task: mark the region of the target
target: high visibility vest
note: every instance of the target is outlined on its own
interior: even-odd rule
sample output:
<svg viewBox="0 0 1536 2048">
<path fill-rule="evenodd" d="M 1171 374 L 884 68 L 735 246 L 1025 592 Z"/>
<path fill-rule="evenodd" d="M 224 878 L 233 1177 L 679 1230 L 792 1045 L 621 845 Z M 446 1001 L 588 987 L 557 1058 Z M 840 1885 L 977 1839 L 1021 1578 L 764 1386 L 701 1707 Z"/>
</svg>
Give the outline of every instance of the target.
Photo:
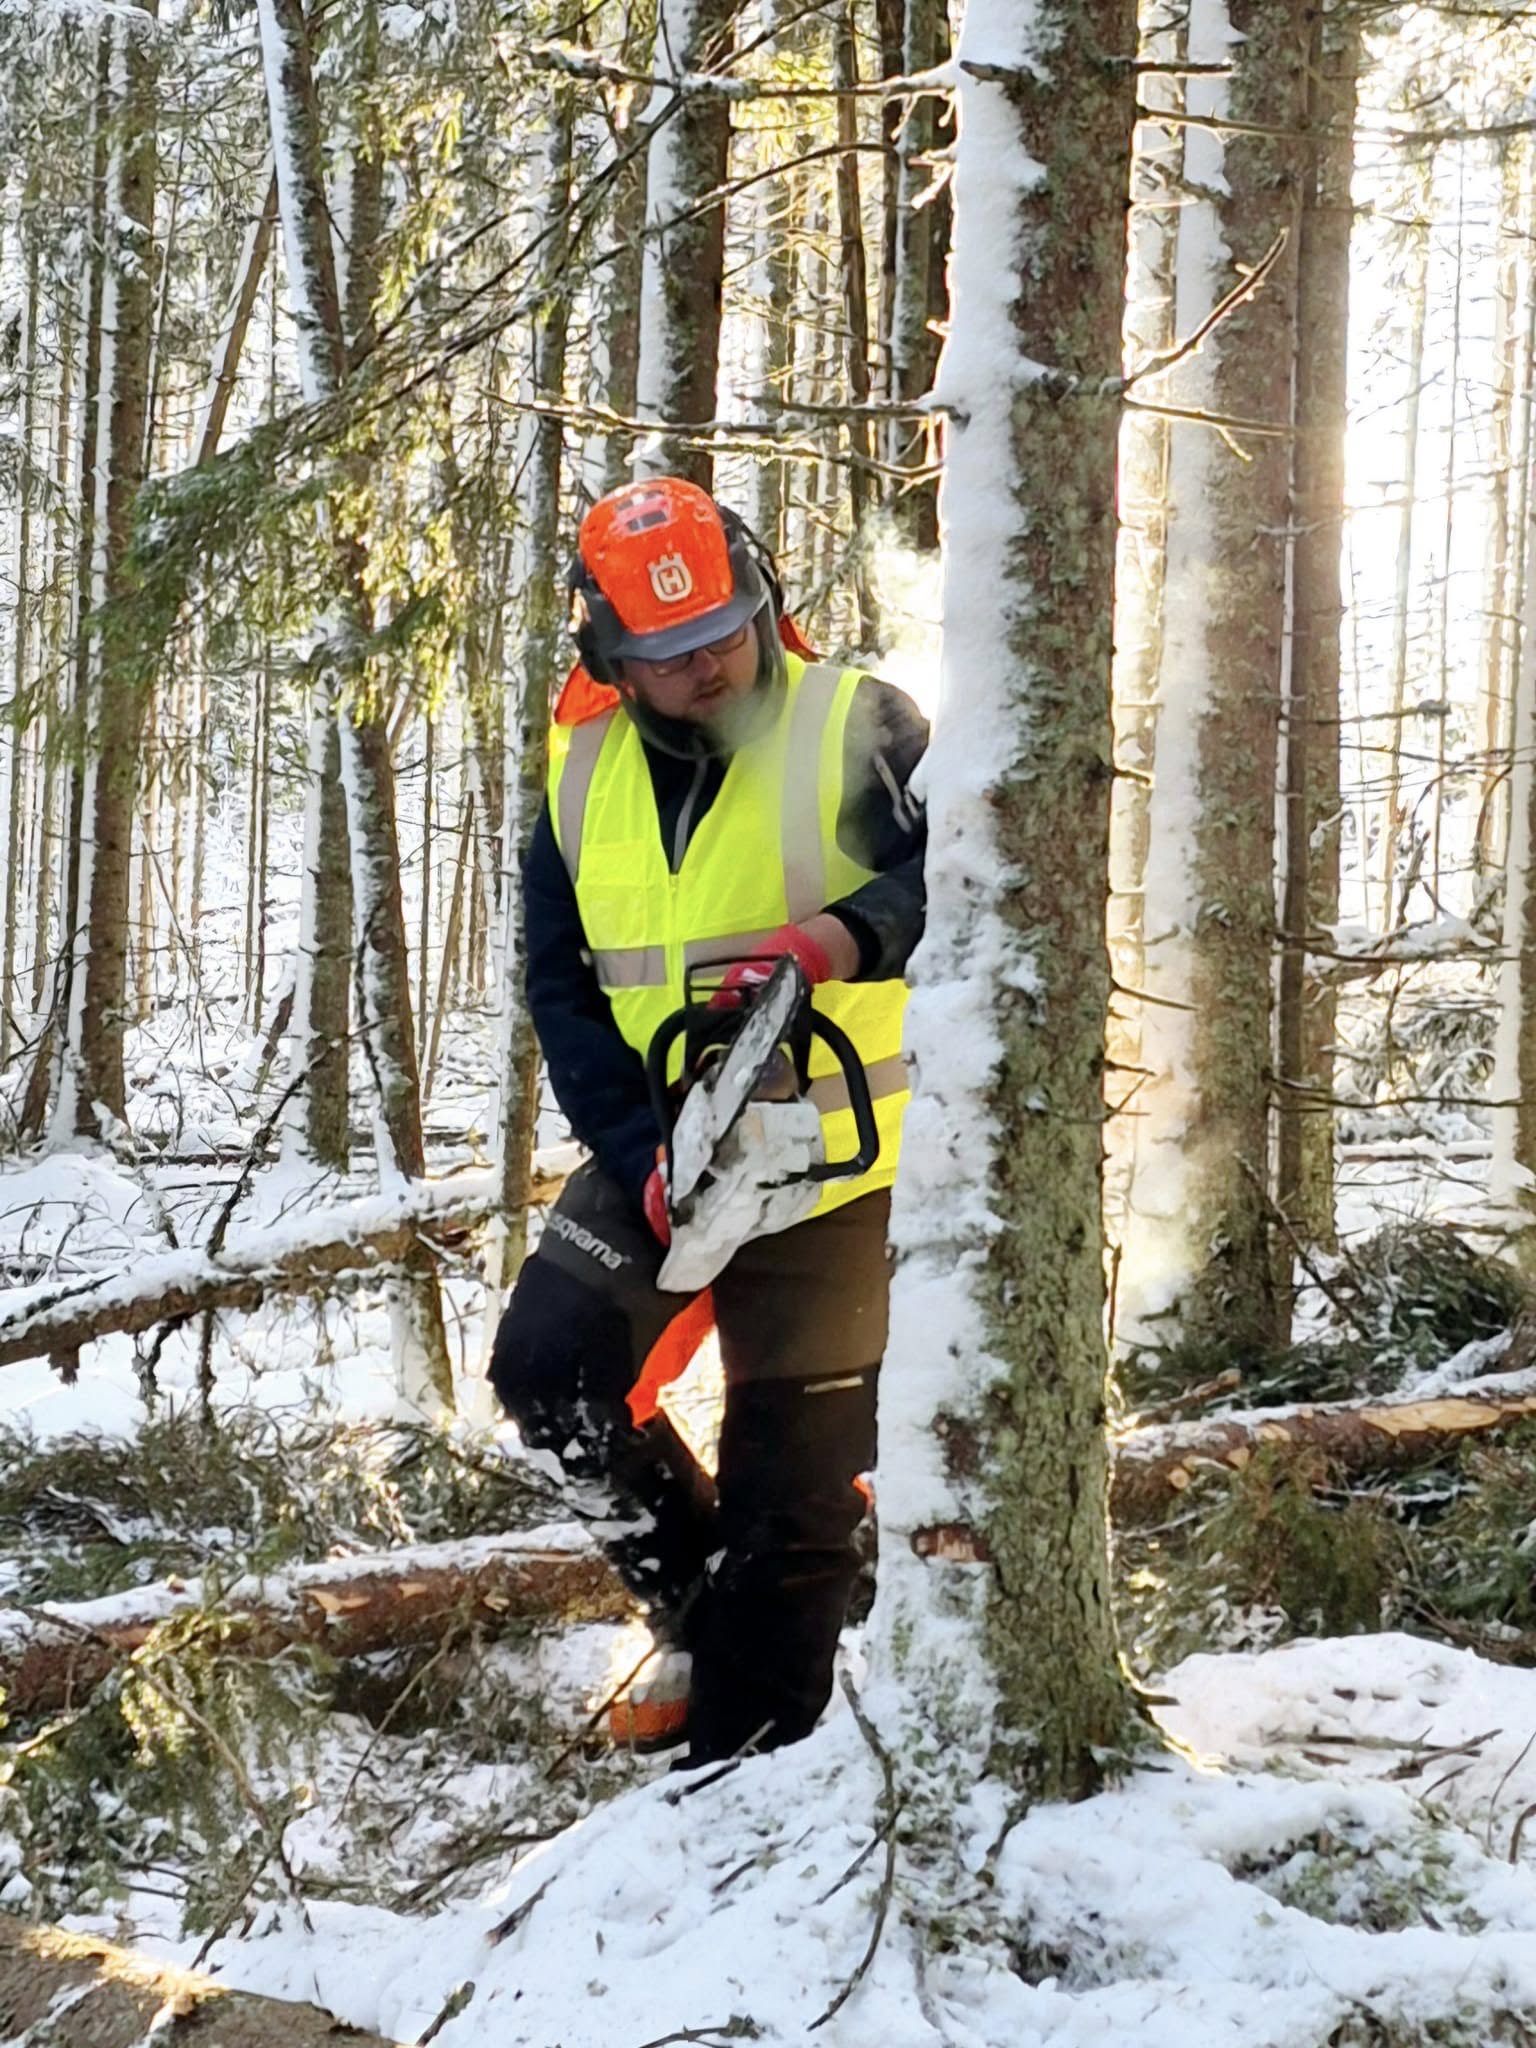
<svg viewBox="0 0 1536 2048">
<path fill-rule="evenodd" d="M 732 755 L 716 798 L 691 835 L 677 874 L 668 868 L 649 765 L 637 729 L 620 709 L 551 731 L 549 802 L 556 840 L 572 880 L 592 964 L 624 1039 L 643 1057 L 658 1026 L 684 1002 L 687 971 L 746 957 L 785 922 L 802 922 L 873 877 L 838 846 L 836 827 L 842 803 L 845 727 L 861 672 L 787 656 L 786 695 L 775 723 Z M 860 1054 L 873 1101 L 881 1145 L 876 1165 L 864 1175 L 827 1182 L 815 1214 L 894 1182 L 908 1084 L 901 1042 L 907 991 L 902 982 L 826 983 L 813 992 L 814 1007 L 843 1028 Z M 846 1082 L 828 1049 L 816 1039 L 810 1055 L 811 1098 L 820 1107 L 828 1160 L 852 1158 L 858 1146 Z"/>
</svg>

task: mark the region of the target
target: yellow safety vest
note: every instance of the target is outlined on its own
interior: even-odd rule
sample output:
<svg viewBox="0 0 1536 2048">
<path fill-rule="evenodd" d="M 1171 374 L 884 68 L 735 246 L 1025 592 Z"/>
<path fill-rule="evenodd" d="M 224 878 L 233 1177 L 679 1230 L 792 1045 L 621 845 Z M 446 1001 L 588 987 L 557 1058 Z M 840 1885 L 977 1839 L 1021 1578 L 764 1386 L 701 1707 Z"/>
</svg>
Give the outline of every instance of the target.
<svg viewBox="0 0 1536 2048">
<path fill-rule="evenodd" d="M 788 686 L 778 719 L 729 759 L 720 791 L 690 838 L 678 873 L 669 872 L 648 762 L 634 723 L 619 709 L 551 733 L 549 800 L 555 836 L 572 881 L 592 963 L 624 1039 L 643 1056 L 658 1026 L 684 1002 L 686 970 L 749 956 L 768 934 L 788 922 L 802 922 L 872 878 L 873 871 L 851 860 L 838 845 L 836 827 L 842 803 L 845 726 L 861 671 L 807 663 L 787 655 Z M 908 1084 L 901 1046 L 907 990 L 901 981 L 826 983 L 813 992 L 814 1007 L 848 1032 L 864 1064 L 880 1136 L 879 1158 L 869 1173 L 826 1183 L 817 1215 L 894 1181 Z M 810 1054 L 811 1096 L 820 1108 L 828 1160 L 853 1157 L 857 1143 L 846 1083 L 827 1048 L 817 1039 Z"/>
</svg>

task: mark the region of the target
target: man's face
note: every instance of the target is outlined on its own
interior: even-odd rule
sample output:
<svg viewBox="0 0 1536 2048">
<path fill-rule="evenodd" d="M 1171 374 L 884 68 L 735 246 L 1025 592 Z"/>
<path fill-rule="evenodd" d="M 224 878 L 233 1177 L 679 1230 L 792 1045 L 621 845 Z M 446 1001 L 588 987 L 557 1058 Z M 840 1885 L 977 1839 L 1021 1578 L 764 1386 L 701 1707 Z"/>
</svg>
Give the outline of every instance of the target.
<svg viewBox="0 0 1536 2048">
<path fill-rule="evenodd" d="M 750 621 L 734 634 L 669 661 L 649 662 L 627 659 L 618 664 L 622 681 L 646 709 L 665 718 L 700 724 L 717 724 L 752 693 L 758 675 L 759 645 L 754 623 Z"/>
</svg>

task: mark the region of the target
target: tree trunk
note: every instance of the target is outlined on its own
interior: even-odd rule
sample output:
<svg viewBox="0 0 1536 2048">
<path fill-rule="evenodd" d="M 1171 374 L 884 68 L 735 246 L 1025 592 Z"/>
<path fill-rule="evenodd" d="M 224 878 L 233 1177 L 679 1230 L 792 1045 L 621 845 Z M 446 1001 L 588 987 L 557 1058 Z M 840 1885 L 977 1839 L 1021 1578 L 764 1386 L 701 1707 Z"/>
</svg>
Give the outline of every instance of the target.
<svg viewBox="0 0 1536 2048">
<path fill-rule="evenodd" d="M 1020 62 L 1017 12 L 1004 0 L 972 0 L 962 35 L 952 354 L 940 377 L 953 415 L 942 502 L 947 571 L 942 709 L 929 762 L 929 912 L 906 1035 L 917 1066 L 891 1234 L 900 1254 L 881 1397 L 880 1586 L 873 1628 L 880 1688 L 871 1701 L 923 1817 L 947 1836 L 960 1790 L 990 1769 L 1027 1797 L 1072 1797 L 1100 1783 L 1131 1722 L 1110 1613 L 1101 1184 L 1103 1045 L 1109 980 L 1105 944 L 1118 371 L 1134 73 L 1099 56 L 1136 48 L 1132 0 L 1069 0 L 1040 7 L 1031 35 L 1052 54 L 1048 73 Z"/>
<path fill-rule="evenodd" d="M 1295 261 L 1306 30 L 1298 0 L 1197 0 L 1187 25 L 1189 62 L 1234 65 L 1232 80 L 1189 78 L 1187 111 L 1249 123 L 1259 134 L 1186 127 L 1176 320 L 1179 337 L 1190 337 L 1246 279 L 1250 289 L 1151 396 L 1252 426 L 1229 428 L 1230 442 L 1206 425 L 1173 421 L 1162 684 L 1144 914 L 1148 1007 L 1142 1021 L 1142 1062 L 1150 1074 L 1137 1096 L 1137 1153 L 1120 1286 L 1123 1330 L 1135 1342 L 1153 1341 L 1156 1315 L 1176 1314 L 1189 1336 L 1257 1350 L 1284 1334 L 1286 1302 L 1270 1240 L 1269 1152 L 1276 766 L 1284 648 Z"/>
<path fill-rule="evenodd" d="M 261 280 L 270 256 L 277 218 L 278 198 L 275 172 L 268 168 L 265 174 L 264 195 L 260 209 L 249 222 L 236 265 L 226 316 L 215 350 L 211 372 L 194 438 L 194 462 L 201 466 L 212 459 L 221 438 Z"/>
<path fill-rule="evenodd" d="M 32 677 L 30 660 L 36 596 L 31 588 L 32 554 L 31 506 L 36 487 L 33 466 L 37 369 L 36 330 L 39 274 L 35 179 L 28 183 L 33 206 L 24 208 L 27 246 L 17 368 L 20 385 L 13 559 L 11 713 L 0 733 L 8 768 L 4 824 L 6 840 L 3 935 L 0 939 L 0 1071 L 10 1062 L 12 1032 L 20 1005 L 17 993 L 17 937 L 23 910 L 22 835 L 26 796 L 26 736 L 35 721 L 24 709 Z"/>
<path fill-rule="evenodd" d="M 380 2036 L 344 2026 L 324 2010 L 241 1991 L 91 1936 L 0 1918 L 0 2030 L 24 2048 L 140 2048 L 147 2039 L 183 2035 L 208 2041 L 209 2048 L 369 2048 L 396 2048 Z"/>
<path fill-rule="evenodd" d="M 640 417 L 673 425 L 710 422 L 715 415 L 724 267 L 725 201 L 708 202 L 726 180 L 731 129 L 729 100 L 717 93 L 683 94 L 678 110 L 656 128 L 647 151 L 646 241 L 641 299 L 636 411 Z M 674 95 L 673 82 L 686 74 L 726 66 L 738 0 L 659 0 L 654 70 L 666 83 L 655 87 L 649 114 L 656 119 Z M 714 460 L 708 446 L 690 446 L 683 435 L 662 432 L 650 437 L 637 454 L 637 475 L 680 474 L 709 489 Z"/>
<path fill-rule="evenodd" d="M 755 342 L 754 381 L 767 402 L 755 415 L 771 427 L 779 421 L 778 405 L 786 399 L 794 355 L 793 308 L 797 259 L 795 228 L 796 200 L 788 179 L 763 179 L 756 188 L 752 291 L 755 304 Z M 753 529 L 777 559 L 785 546 L 786 460 L 766 446 L 752 463 L 749 519 Z"/>
<path fill-rule="evenodd" d="M 1142 1010 L 1133 997 L 1117 993 L 1142 989 L 1146 975 L 1144 910 L 1165 600 L 1170 423 L 1155 412 L 1128 410 L 1121 422 L 1113 686 L 1115 760 L 1120 769 L 1111 796 L 1108 943 L 1117 994 L 1111 1008 L 1107 1045 L 1110 1064 L 1106 1094 L 1111 1113 L 1106 1133 L 1106 1221 L 1117 1272 L 1126 1239 L 1142 1077 Z M 1136 377 L 1175 346 L 1174 301 L 1183 130 L 1149 118 L 1137 125 L 1133 158 L 1123 345 L 1125 373 Z M 1139 53 L 1145 63 L 1178 64 L 1183 46 L 1181 19 L 1158 0 L 1141 8 Z M 1177 112 L 1179 90 L 1173 78 L 1146 71 L 1141 79 L 1144 104 Z M 1118 1284 L 1111 1289 L 1111 1338 L 1118 1324 Z"/>
<path fill-rule="evenodd" d="M 596 273 L 598 300 L 591 356 L 595 399 L 624 419 L 636 415 L 637 348 L 645 257 L 646 151 L 630 157 L 613 175 L 601 266 Z M 648 72 L 653 61 L 654 17 L 652 9 L 636 0 L 622 0 L 624 16 L 621 61 L 631 71 Z M 606 434 L 596 496 L 618 487 L 629 478 L 632 437 L 623 431 Z M 615 125 L 610 147 L 616 159 L 628 150 L 634 140 L 627 120 Z M 490 824 L 500 815 L 499 806 L 486 814 Z"/>
<path fill-rule="evenodd" d="M 847 332 L 847 389 L 852 405 L 866 408 L 871 402 L 869 295 L 858 160 L 854 153 L 858 140 L 857 102 L 854 96 L 858 83 L 855 0 L 849 0 L 833 24 L 834 81 L 844 91 L 838 102 L 837 191 L 842 284 Z M 865 524 L 872 497 L 874 442 L 871 421 L 850 421 L 848 487 L 855 553 L 854 583 L 859 615 L 859 646 L 873 649 L 879 638 L 879 617 L 864 552 Z"/>
<path fill-rule="evenodd" d="M 519 581 L 522 592 L 522 639 L 511 666 L 517 683 L 509 704 L 504 782 L 503 859 L 510 876 L 519 874 L 543 801 L 547 776 L 549 719 L 554 695 L 565 666 L 564 592 L 560 546 L 563 431 L 558 417 L 528 415 L 525 430 L 531 440 L 525 471 L 529 518 Z M 537 1119 L 539 1052 L 523 985 L 525 950 L 521 890 L 510 884 L 504 894 L 498 1101 L 501 1226 L 492 1238 L 487 1283 L 487 1338 L 504 1289 L 515 1279 L 526 1249 L 530 1181 Z M 573 94 L 566 88 L 551 111 L 540 186 L 549 278 L 559 280 L 568 246 L 574 115 Z M 564 386 L 570 298 L 556 281 L 535 316 L 530 382 L 535 398 L 557 396 Z"/>
<path fill-rule="evenodd" d="M 73 648 L 68 687 L 71 723 L 83 716 L 89 699 L 89 638 L 81 629 L 92 585 L 96 516 L 94 475 L 98 446 L 102 302 L 107 264 L 104 243 L 108 164 L 107 128 L 110 109 L 111 31 L 96 29 L 96 89 L 91 106 L 87 250 L 80 292 L 79 429 L 75 445 L 75 566 L 71 585 L 70 636 Z M 23 1139 L 42 1135 L 59 1071 L 52 1134 L 56 1142 L 68 1142 L 74 1136 L 78 1078 L 69 1026 L 76 1013 L 83 941 L 78 930 L 85 772 L 75 757 L 69 771 L 66 832 L 60 856 L 64 906 L 48 1008 L 49 1018 L 34 1056 L 20 1120 Z"/>
<path fill-rule="evenodd" d="M 76 1703 L 175 1614 L 195 1611 L 211 1596 L 231 1622 L 220 1651 L 266 1660 L 306 1643 L 337 1659 L 432 1644 L 469 1623 L 488 1635 L 527 1621 L 570 1622 L 625 1619 L 633 1604 L 604 1555 L 574 1525 L 355 1555 L 240 1579 L 208 1595 L 199 1581 L 150 1585 L 87 1602 L 51 1604 L 41 1612 L 0 1609 L 0 1675 L 9 1713 L 34 1716 Z"/>
<path fill-rule="evenodd" d="M 1397 862 L 1404 819 L 1401 801 L 1401 765 L 1411 643 L 1414 542 L 1419 448 L 1419 423 L 1427 324 L 1432 159 L 1427 158 L 1418 183 L 1418 214 L 1411 242 L 1412 258 L 1404 292 L 1409 307 L 1407 381 L 1402 437 L 1404 454 L 1392 614 L 1391 690 L 1389 700 L 1389 763 L 1382 835 L 1382 931 L 1389 934 L 1407 908 L 1397 900 Z"/>
<path fill-rule="evenodd" d="M 102 350 L 93 600 L 105 604 L 128 596 L 126 570 L 134 502 L 143 479 L 154 280 L 154 201 L 157 159 L 154 38 L 125 13 L 112 26 L 110 105 L 114 128 L 107 179 L 105 276 L 101 316 Z M 125 625 L 109 621 L 94 631 L 87 722 L 89 736 L 81 856 L 80 919 L 84 927 L 85 956 L 71 1016 L 71 1051 L 79 1066 L 72 1125 L 77 1135 L 97 1136 L 100 1108 L 120 1123 L 126 1116 L 123 1050 L 126 1022 L 126 949 L 133 828 L 148 678 Z M 147 0 L 142 12 L 154 22 L 159 0 Z"/>
<path fill-rule="evenodd" d="M 1201 1469 L 1240 1473 L 1259 1452 L 1311 1454 L 1335 1484 L 1350 1477 L 1409 1470 L 1449 1456 L 1466 1439 L 1518 1426 L 1536 1415 L 1536 1390 L 1491 1391 L 1369 1403 L 1307 1406 L 1137 1430 L 1116 1444 L 1112 1499 L 1116 1524 L 1152 1521 L 1170 1509 Z"/>
<path fill-rule="evenodd" d="M 1354 119 L 1361 50 L 1360 25 L 1342 4 L 1314 16 L 1308 70 L 1308 131 L 1317 138 L 1303 182 L 1298 263 L 1297 330 L 1306 339 L 1296 358 L 1296 435 L 1292 484 L 1293 559 L 1291 668 L 1285 727 L 1285 849 L 1277 1003 L 1278 1078 L 1277 1193 L 1278 1205 L 1303 1237 L 1330 1250 L 1335 1245 L 1332 1100 L 1337 984 L 1308 975 L 1307 950 L 1330 932 L 1339 915 L 1342 796 L 1340 770 L 1341 559 L 1344 513 Z"/>
<path fill-rule="evenodd" d="M 936 231 L 941 218 L 927 190 L 936 173 L 931 159 L 937 138 L 936 99 L 925 94 L 914 99 L 897 132 L 898 172 L 893 286 L 887 340 L 892 398 L 915 403 L 932 385 L 940 343 L 930 328 L 935 294 L 934 267 L 943 267 L 946 252 Z M 902 68 L 908 75 L 930 69 L 949 55 L 948 17 L 942 0 L 904 0 Z M 891 501 L 899 532 L 909 546 L 930 551 L 938 542 L 935 487 L 930 480 L 899 488 Z M 895 468 L 917 468 L 926 458 L 930 438 L 926 425 L 893 421 L 886 458 Z"/>
<path fill-rule="evenodd" d="M 1511 826 L 1503 926 L 1503 957 L 1498 972 L 1499 1000 L 1492 1093 L 1493 1154 L 1489 1182 L 1490 1197 L 1506 1211 L 1506 1225 L 1515 1233 L 1514 1250 L 1526 1274 L 1536 1273 L 1536 1193 L 1536 968 L 1536 681 L 1536 618 L 1531 617 L 1536 579 L 1536 488 L 1527 492 L 1526 532 L 1520 539 L 1526 562 L 1524 581 L 1526 615 L 1521 622 L 1521 658 L 1515 702 L 1515 742 L 1511 784 Z"/>
<path fill-rule="evenodd" d="M 378 1149 L 381 1180 L 387 1188 L 424 1177 L 425 1161 L 388 727 L 362 653 L 372 627 L 361 540 L 344 528 L 342 504 L 333 499 L 328 520 L 338 611 L 324 626 L 317 694 L 322 707 L 338 700 L 343 677 L 358 684 L 357 700 L 340 708 L 340 764 L 352 880 L 360 1036 L 379 1098 Z M 348 364 L 321 165 L 321 124 L 300 0 L 261 0 L 260 23 L 281 213 L 305 395 L 312 404 L 339 394 Z M 408 1260 L 409 1278 L 393 1301 L 397 1375 L 409 1397 L 452 1404 L 452 1374 L 435 1273 L 426 1257 Z M 318 906 L 316 960 L 320 959 Z"/>
</svg>

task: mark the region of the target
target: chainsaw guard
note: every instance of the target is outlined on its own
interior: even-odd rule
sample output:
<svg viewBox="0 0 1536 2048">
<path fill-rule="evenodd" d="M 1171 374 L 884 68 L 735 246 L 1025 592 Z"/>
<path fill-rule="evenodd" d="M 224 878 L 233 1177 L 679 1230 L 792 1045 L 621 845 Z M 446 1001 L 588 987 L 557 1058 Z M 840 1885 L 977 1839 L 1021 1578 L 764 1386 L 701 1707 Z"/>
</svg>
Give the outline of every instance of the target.
<svg viewBox="0 0 1536 2048">
<path fill-rule="evenodd" d="M 740 1246 L 752 1238 L 777 1233 L 806 1218 L 816 1206 L 821 1191 L 819 1183 L 804 1177 L 826 1157 L 820 1114 L 812 1103 L 802 1099 L 788 1102 L 749 1102 L 720 1144 L 707 1179 L 693 1199 L 687 1223 L 674 1223 L 671 1245 L 656 1282 L 663 1290 L 694 1293 L 711 1284 Z"/>
</svg>

